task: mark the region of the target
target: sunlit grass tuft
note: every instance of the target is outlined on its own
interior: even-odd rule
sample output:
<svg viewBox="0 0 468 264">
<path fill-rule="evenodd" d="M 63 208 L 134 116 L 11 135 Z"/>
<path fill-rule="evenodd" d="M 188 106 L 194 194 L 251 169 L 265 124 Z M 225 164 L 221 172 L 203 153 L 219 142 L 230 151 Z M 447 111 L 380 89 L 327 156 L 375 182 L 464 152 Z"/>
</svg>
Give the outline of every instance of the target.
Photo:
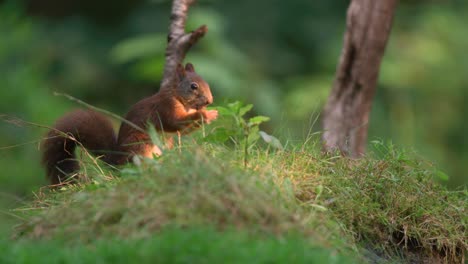
<svg viewBox="0 0 468 264">
<path fill-rule="evenodd" d="M 357 160 L 321 154 L 316 142 L 312 140 L 306 145 L 279 150 L 258 145 L 250 148 L 247 161 L 243 155 L 245 150 L 241 147 L 227 147 L 221 144 L 207 143 L 193 144 L 188 139 L 182 146 L 166 152 L 160 158 L 143 160 L 139 166 L 129 165 L 119 172 L 104 170 L 108 177 L 88 175 L 87 183 L 39 194 L 26 219 L 16 230 L 15 237 L 25 239 L 59 239 L 73 245 L 92 242 L 97 239 L 123 238 L 136 240 L 152 238 L 169 227 L 184 229 L 210 225 L 217 232 L 237 230 L 259 238 L 272 236 L 283 240 L 291 234 L 299 235 L 308 246 L 322 248 L 331 255 L 363 257 L 380 261 L 420 261 L 433 259 L 449 263 L 462 263 L 467 249 L 466 220 L 466 192 L 450 192 L 433 180 L 436 171 L 426 163 L 409 157 L 404 152 L 382 146 L 381 158 L 369 157 Z M 99 169 L 93 172 L 99 176 Z"/>
</svg>

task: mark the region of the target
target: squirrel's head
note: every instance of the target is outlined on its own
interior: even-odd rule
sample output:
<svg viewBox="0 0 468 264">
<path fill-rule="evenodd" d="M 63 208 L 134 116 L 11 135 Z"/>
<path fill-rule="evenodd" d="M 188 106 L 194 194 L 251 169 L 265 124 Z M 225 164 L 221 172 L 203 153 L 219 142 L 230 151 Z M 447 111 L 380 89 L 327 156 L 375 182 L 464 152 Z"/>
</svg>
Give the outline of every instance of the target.
<svg viewBox="0 0 468 264">
<path fill-rule="evenodd" d="M 180 64 L 177 65 L 176 73 L 177 75 L 177 86 L 175 87 L 176 97 L 180 100 L 182 104 L 188 108 L 194 108 L 198 110 L 212 103 L 213 99 L 209 85 L 196 73 L 194 68 L 191 63 L 187 63 L 185 68 Z"/>
</svg>

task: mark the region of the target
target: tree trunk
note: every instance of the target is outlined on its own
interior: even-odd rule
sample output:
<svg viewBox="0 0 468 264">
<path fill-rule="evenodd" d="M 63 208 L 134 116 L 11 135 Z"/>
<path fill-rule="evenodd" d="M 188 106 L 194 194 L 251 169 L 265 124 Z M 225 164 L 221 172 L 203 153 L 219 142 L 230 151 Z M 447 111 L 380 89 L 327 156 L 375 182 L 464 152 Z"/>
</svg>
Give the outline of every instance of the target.
<svg viewBox="0 0 468 264">
<path fill-rule="evenodd" d="M 324 111 L 323 125 L 324 129 L 323 139 L 325 151 L 334 151 L 339 150 L 342 154 L 354 157 L 360 157 L 365 153 L 369 116 L 378 78 L 380 63 L 384 53 L 398 0 L 352 0 L 347 13 L 347 26 L 344 38 L 344 44 L 333 87 Z"/>
</svg>

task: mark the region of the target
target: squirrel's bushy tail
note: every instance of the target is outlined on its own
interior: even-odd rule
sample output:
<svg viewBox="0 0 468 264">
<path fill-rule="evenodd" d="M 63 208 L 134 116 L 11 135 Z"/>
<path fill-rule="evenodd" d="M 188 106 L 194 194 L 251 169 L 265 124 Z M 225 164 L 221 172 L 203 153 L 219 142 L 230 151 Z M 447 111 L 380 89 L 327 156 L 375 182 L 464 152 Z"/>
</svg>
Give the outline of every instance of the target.
<svg viewBox="0 0 468 264">
<path fill-rule="evenodd" d="M 77 143 L 79 144 L 95 155 L 104 155 L 103 160 L 108 161 L 116 144 L 116 138 L 114 130 L 110 121 L 104 116 L 96 112 L 89 110 L 76 110 L 67 114 L 58 120 L 53 129 L 48 132 L 47 136 L 42 143 L 42 162 L 46 169 L 47 176 L 52 184 L 58 184 L 66 180 L 70 175 L 79 169 L 79 164 L 74 154 Z"/>
</svg>

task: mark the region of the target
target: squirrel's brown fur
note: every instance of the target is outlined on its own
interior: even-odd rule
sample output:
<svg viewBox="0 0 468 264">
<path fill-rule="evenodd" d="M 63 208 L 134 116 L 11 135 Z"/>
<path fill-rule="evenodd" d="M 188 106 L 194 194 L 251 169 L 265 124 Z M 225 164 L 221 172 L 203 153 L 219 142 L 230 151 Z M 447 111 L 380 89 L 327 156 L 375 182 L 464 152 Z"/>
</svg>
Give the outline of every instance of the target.
<svg viewBox="0 0 468 264">
<path fill-rule="evenodd" d="M 110 164 L 119 165 L 126 163 L 135 155 L 151 156 L 159 150 L 158 146 L 153 146 L 148 134 L 131 126 L 126 123 L 122 123 L 117 138 L 110 121 L 102 114 L 89 110 L 75 110 L 59 119 L 52 130 L 48 132 L 47 137 L 42 143 L 42 162 L 46 169 L 47 175 L 52 184 L 57 184 L 65 181 L 70 174 L 75 172 L 79 169 L 79 165 L 75 158 L 74 151 L 78 142 L 92 154 L 102 156 L 102 160 Z M 185 68 L 180 64 L 177 68 L 177 84 L 169 89 L 163 89 L 156 94 L 140 101 L 133 105 L 127 114 L 125 119 L 146 131 L 148 123 L 153 124 L 157 131 L 188 133 L 200 126 L 201 121 L 208 123 L 217 118 L 217 110 L 206 110 L 205 107 L 213 102 L 209 85 L 199 76 L 195 72 L 193 65 L 188 63 Z"/>
</svg>

